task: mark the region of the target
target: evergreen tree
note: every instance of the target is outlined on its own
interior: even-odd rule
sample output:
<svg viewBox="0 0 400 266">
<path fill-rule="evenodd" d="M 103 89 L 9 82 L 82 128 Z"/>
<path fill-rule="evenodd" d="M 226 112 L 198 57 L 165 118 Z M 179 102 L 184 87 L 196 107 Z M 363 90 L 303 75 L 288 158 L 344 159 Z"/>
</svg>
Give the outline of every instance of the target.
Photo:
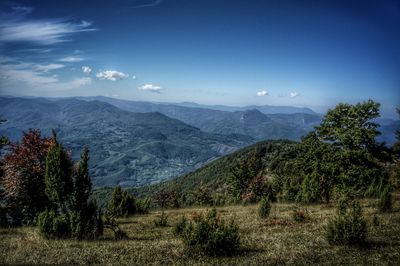
<svg viewBox="0 0 400 266">
<path fill-rule="evenodd" d="M 114 217 L 120 217 L 132 215 L 136 212 L 136 203 L 134 197 L 132 196 L 127 192 L 122 190 L 121 186 L 117 186 L 114 190 L 109 204 L 107 209 L 109 214 Z"/>
<path fill-rule="evenodd" d="M 45 191 L 48 197 L 55 205 L 59 209 L 64 213 L 68 212 L 67 211 L 68 204 L 70 201 L 71 195 L 73 192 L 72 167 L 72 163 L 69 155 L 61 144 L 57 140 L 55 132 L 53 131 L 54 146 L 50 148 L 46 158 L 45 183 L 46 184 Z"/>
<path fill-rule="evenodd" d="M 378 206 L 379 211 L 384 212 L 388 212 L 392 211 L 393 206 L 392 199 L 391 191 L 389 186 L 386 186 L 384 190 L 382 192 L 379 199 Z"/>
<path fill-rule="evenodd" d="M 258 210 L 258 214 L 260 218 L 264 218 L 263 219 L 268 217 L 270 212 L 271 208 L 269 197 L 263 197 L 259 203 Z"/>
<path fill-rule="evenodd" d="M 78 164 L 74 174 L 74 209 L 76 212 L 80 212 L 86 209 L 89 199 L 91 191 L 92 186 L 91 181 L 89 175 L 88 165 L 89 157 L 89 150 L 87 146 L 85 146 L 83 151 L 81 155 L 81 158 Z"/>
<path fill-rule="evenodd" d="M 230 192 L 233 197 L 238 200 L 247 191 L 252 180 L 257 177 L 261 170 L 263 166 L 262 162 L 262 158 L 265 154 L 266 150 L 259 150 L 255 149 L 249 159 L 245 160 L 241 159 L 237 163 L 231 170 L 231 175 L 229 179 L 230 188 Z"/>
</svg>

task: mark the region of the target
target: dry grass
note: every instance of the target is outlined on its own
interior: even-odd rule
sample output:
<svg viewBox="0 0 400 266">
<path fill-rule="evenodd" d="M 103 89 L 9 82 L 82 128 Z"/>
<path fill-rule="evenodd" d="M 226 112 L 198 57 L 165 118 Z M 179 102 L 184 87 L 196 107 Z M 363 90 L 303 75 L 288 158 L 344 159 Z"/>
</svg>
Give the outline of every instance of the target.
<svg viewBox="0 0 400 266">
<path fill-rule="evenodd" d="M 363 201 L 365 213 L 369 227 L 368 245 L 361 247 L 348 247 L 332 246 L 328 244 L 324 237 L 324 227 L 328 218 L 334 214 L 334 208 L 326 205 L 317 205 L 301 206 L 302 210 L 306 207 L 309 218 L 304 223 L 294 221 L 291 214 L 295 204 L 272 204 L 270 218 L 266 220 L 259 219 L 257 213 L 257 205 L 218 207 L 219 214 L 225 218 L 235 218 L 240 227 L 242 250 L 238 256 L 232 257 L 211 258 L 198 254 L 192 254 L 186 251 L 180 240 L 173 235 L 172 226 L 177 223 L 181 215 L 193 216 L 196 211 L 205 211 L 205 208 L 196 208 L 167 211 L 169 227 L 155 227 L 153 220 L 161 213 L 155 212 L 149 214 L 120 220 L 122 228 L 128 233 L 129 239 L 120 241 L 112 240 L 111 233 L 107 232 L 103 239 L 96 241 L 86 241 L 62 240 L 58 241 L 41 239 L 35 228 L 0 229 L 0 264 L 91 264 L 114 265 L 158 265 L 163 264 L 194 265 L 238 265 L 292 264 L 303 265 L 315 264 L 372 265 L 384 265 L 389 264 L 400 265 L 400 207 L 397 199 L 394 212 L 386 214 L 376 213 L 372 201 Z M 373 225 L 373 215 L 378 215 L 380 225 Z"/>
</svg>

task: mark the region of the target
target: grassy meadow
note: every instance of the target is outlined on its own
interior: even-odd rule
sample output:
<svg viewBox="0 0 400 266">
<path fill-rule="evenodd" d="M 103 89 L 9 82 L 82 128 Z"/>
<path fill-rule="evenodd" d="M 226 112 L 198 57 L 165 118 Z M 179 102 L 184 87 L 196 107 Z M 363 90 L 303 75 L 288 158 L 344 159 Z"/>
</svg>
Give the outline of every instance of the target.
<svg viewBox="0 0 400 266">
<path fill-rule="evenodd" d="M 220 216 L 225 219 L 235 218 L 240 228 L 241 244 L 241 250 L 238 255 L 231 257 L 209 257 L 187 251 L 180 239 L 173 235 L 173 227 L 184 214 L 189 218 L 197 212 L 203 212 L 208 208 L 191 208 L 165 211 L 168 215 L 168 227 L 155 227 L 154 220 L 160 215 L 161 211 L 154 211 L 146 215 L 140 215 L 118 220 L 122 228 L 128 235 L 128 239 L 117 241 L 113 240 L 112 233 L 106 230 L 105 235 L 98 241 L 52 240 L 45 240 L 38 233 L 37 228 L 27 227 L 0 230 L 0 264 L 91 264 L 114 265 L 157 265 L 164 264 L 187 265 L 240 265 L 291 264 L 306 265 L 310 264 L 375 265 L 400 265 L 400 194 L 394 196 L 395 205 L 392 213 L 377 213 L 374 200 L 363 200 L 364 215 L 368 223 L 368 231 L 367 244 L 363 246 L 335 246 L 328 244 L 324 236 L 327 219 L 335 214 L 335 207 L 328 205 L 307 205 L 285 204 L 281 203 L 273 204 L 269 218 L 262 220 L 257 216 L 257 205 L 217 207 Z M 307 219 L 303 222 L 295 221 L 292 216 L 293 209 L 299 209 L 307 213 Z"/>
</svg>

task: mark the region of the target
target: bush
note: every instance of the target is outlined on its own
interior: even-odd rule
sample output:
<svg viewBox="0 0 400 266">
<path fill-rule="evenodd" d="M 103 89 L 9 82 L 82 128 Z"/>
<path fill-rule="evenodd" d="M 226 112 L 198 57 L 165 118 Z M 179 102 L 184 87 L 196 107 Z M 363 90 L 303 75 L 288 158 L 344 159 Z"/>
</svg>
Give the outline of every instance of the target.
<svg viewBox="0 0 400 266">
<path fill-rule="evenodd" d="M 73 238 L 80 240 L 84 239 L 89 240 L 97 239 L 103 232 L 103 224 L 101 214 L 97 212 L 97 208 L 95 204 L 91 202 L 81 213 L 75 212 L 70 212 L 71 230 L 71 234 Z"/>
<path fill-rule="evenodd" d="M 146 198 L 147 199 L 137 200 L 136 203 L 136 212 L 139 214 L 145 214 L 149 212 L 150 204 L 151 203 L 150 199 Z"/>
<path fill-rule="evenodd" d="M 63 238 L 67 238 L 71 236 L 70 220 L 68 215 L 59 215 L 55 213 L 57 212 L 47 210 L 39 214 L 38 219 L 38 224 L 40 233 L 45 237 L 49 239 Z"/>
<path fill-rule="evenodd" d="M 112 216 L 117 217 L 126 217 L 135 214 L 136 210 L 136 205 L 134 197 L 132 196 L 127 192 L 122 190 L 120 186 L 118 186 L 114 189 L 111 200 L 108 206 L 108 211 Z"/>
<path fill-rule="evenodd" d="M 270 212 L 271 207 L 270 203 L 269 198 L 265 197 L 263 197 L 260 202 L 258 208 L 258 214 L 260 218 L 264 218 L 263 219 L 268 217 Z"/>
<path fill-rule="evenodd" d="M 9 223 L 7 215 L 7 209 L 3 206 L 0 205 L 0 228 L 8 227 L 9 225 Z"/>
<path fill-rule="evenodd" d="M 176 234 L 182 238 L 186 247 L 193 250 L 202 252 L 209 256 L 218 256 L 223 255 L 228 256 L 237 253 L 240 245 L 240 239 L 237 225 L 232 220 L 227 224 L 217 216 L 216 210 L 214 209 L 204 215 L 199 215 L 195 221 L 189 222 L 184 218 L 176 225 L 174 230 Z"/>
<path fill-rule="evenodd" d="M 336 217 L 328 222 L 326 230 L 326 238 L 330 243 L 351 245 L 364 243 L 367 235 L 367 226 L 366 222 L 363 217 L 362 209 L 359 203 L 355 201 L 351 201 L 353 202 L 348 203 L 346 207 L 342 206 L 338 209 L 338 213 Z"/>
<path fill-rule="evenodd" d="M 185 229 L 187 224 L 187 220 L 185 216 L 182 216 L 180 220 L 175 226 L 173 231 L 175 235 L 181 235 Z"/>
<path fill-rule="evenodd" d="M 107 212 L 105 215 L 105 220 L 103 225 L 105 229 L 106 228 L 107 228 L 113 231 L 115 240 L 120 240 L 128 238 L 126 232 L 121 229 L 113 216 L 110 216 Z"/>
<path fill-rule="evenodd" d="M 379 211 L 384 212 L 390 212 L 392 209 L 392 197 L 389 186 L 387 186 L 383 191 L 380 196 L 380 198 L 378 204 Z"/>
<path fill-rule="evenodd" d="M 168 215 L 166 215 L 163 211 L 160 216 L 156 219 L 154 221 L 154 225 L 157 227 L 166 227 L 168 222 Z"/>
<path fill-rule="evenodd" d="M 372 224 L 375 226 L 379 226 L 380 225 L 380 221 L 378 216 L 376 215 L 374 215 L 372 220 Z"/>
</svg>

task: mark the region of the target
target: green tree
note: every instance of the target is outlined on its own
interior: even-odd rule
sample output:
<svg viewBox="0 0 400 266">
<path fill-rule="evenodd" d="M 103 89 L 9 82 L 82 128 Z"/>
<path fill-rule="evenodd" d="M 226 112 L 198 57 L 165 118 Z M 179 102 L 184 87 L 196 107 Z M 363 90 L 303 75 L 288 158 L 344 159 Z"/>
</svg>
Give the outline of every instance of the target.
<svg viewBox="0 0 400 266">
<path fill-rule="evenodd" d="M 263 197 L 259 203 L 258 209 L 258 213 L 259 217 L 263 219 L 268 217 L 271 209 L 271 206 L 270 201 L 268 197 Z"/>
<path fill-rule="evenodd" d="M 46 158 L 45 181 L 45 192 L 48 197 L 55 205 L 59 209 L 64 213 L 68 212 L 67 211 L 68 204 L 70 201 L 71 196 L 73 192 L 72 167 L 72 163 L 69 155 L 61 144 L 57 140 L 56 134 L 53 131 L 54 146 L 50 148 Z"/>
<path fill-rule="evenodd" d="M 81 155 L 81 158 L 78 164 L 74 174 L 74 207 L 75 211 L 80 212 L 86 209 L 89 199 L 91 191 L 92 185 L 91 180 L 89 174 L 88 166 L 89 156 L 89 150 L 87 146 L 85 146 L 83 151 Z"/>
<path fill-rule="evenodd" d="M 112 194 L 112 196 L 107 209 L 109 214 L 113 217 L 120 217 L 127 216 L 135 214 L 136 210 L 136 205 L 135 198 L 127 192 L 122 190 L 121 186 L 117 186 L 114 190 Z"/>
<path fill-rule="evenodd" d="M 271 168 L 275 174 L 275 178 L 274 183 L 279 185 L 283 199 L 309 203 L 322 201 L 329 202 L 336 187 L 350 188 L 357 191 L 366 196 L 377 196 L 388 181 L 388 176 L 383 166 L 388 161 L 388 157 L 382 155 L 387 152 L 383 146 L 374 140 L 380 134 L 377 130 L 378 125 L 371 120 L 379 116 L 379 104 L 370 100 L 356 105 L 340 104 L 335 108 L 328 111 L 321 124 L 315 131 L 309 133 L 285 159 L 279 158 L 271 163 Z"/>
<path fill-rule="evenodd" d="M 319 137 L 326 141 L 334 142 L 334 144 L 350 150 L 366 149 L 369 150 L 376 146 L 375 138 L 381 133 L 377 129 L 379 125 L 371 121 L 379 116 L 379 110 L 380 104 L 371 100 L 353 105 L 341 103 L 337 105 L 334 109 L 329 110 L 325 116 L 321 124 L 316 129 Z"/>
<path fill-rule="evenodd" d="M 228 181 L 230 186 L 230 192 L 233 197 L 238 200 L 247 191 L 252 180 L 259 174 L 263 167 L 262 158 L 265 154 L 266 150 L 259 150 L 255 149 L 251 156 L 246 160 L 241 158 L 231 170 L 231 174 Z"/>
</svg>

